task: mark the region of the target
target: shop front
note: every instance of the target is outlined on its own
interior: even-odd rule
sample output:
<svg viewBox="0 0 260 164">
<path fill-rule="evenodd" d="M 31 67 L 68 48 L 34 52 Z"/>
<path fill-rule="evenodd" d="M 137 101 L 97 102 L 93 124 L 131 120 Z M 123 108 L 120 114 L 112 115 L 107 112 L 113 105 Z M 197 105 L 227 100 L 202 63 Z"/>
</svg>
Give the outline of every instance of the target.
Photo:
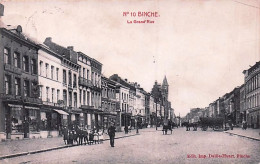
<svg viewBox="0 0 260 164">
<path fill-rule="evenodd" d="M 11 104 L 6 104 L 6 114 L 5 118 L 6 130 L 6 139 L 10 139 L 14 140 L 26 138 L 40 138 L 39 127 L 39 120 L 40 116 L 39 107 L 17 104 L 13 104 L 9 103 Z"/>
<path fill-rule="evenodd" d="M 68 126 L 68 113 L 60 109 L 44 108 L 42 108 L 40 112 L 40 132 L 40 136 L 41 138 L 56 137 L 62 134 L 62 129 L 64 126 Z"/>
</svg>

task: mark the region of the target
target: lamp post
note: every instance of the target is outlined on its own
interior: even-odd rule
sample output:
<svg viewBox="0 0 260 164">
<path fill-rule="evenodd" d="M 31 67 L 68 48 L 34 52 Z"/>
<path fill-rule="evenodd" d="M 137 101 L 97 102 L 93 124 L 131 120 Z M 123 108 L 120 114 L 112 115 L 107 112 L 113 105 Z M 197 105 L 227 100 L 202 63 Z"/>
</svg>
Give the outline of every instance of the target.
<svg viewBox="0 0 260 164">
<path fill-rule="evenodd" d="M 157 99 L 156 102 L 156 129 L 157 131 L 157 126 L 158 122 L 157 117 Z"/>
</svg>

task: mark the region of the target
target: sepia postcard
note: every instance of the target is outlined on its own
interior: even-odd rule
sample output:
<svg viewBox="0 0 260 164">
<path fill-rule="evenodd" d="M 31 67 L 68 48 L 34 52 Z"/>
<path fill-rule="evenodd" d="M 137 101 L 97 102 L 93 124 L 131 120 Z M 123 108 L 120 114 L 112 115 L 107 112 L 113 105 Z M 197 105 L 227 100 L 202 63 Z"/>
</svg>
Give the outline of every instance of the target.
<svg viewBox="0 0 260 164">
<path fill-rule="evenodd" d="M 142 164 L 221 163 L 225 164 L 234 163 L 260 163 L 260 0 L 99 0 L 0 0 L 0 164 L 63 163 L 110 164 Z"/>
</svg>

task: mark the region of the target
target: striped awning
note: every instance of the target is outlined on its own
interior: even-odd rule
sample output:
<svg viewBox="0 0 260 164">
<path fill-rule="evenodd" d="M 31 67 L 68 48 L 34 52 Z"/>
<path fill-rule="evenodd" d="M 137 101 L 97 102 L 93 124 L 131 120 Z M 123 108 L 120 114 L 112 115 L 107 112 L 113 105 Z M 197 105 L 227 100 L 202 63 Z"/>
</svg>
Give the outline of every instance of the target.
<svg viewBox="0 0 260 164">
<path fill-rule="evenodd" d="M 54 109 L 52 109 L 60 114 L 65 115 L 70 115 L 68 113 L 62 110 Z"/>
</svg>

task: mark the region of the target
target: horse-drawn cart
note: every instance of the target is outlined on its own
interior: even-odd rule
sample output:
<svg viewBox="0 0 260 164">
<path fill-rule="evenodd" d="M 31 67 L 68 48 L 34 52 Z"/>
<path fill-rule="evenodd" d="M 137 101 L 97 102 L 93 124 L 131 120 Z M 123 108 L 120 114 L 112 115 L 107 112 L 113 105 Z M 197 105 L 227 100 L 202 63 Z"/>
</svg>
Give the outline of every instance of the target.
<svg viewBox="0 0 260 164">
<path fill-rule="evenodd" d="M 200 121 L 201 130 L 206 131 L 208 128 L 209 127 L 213 129 L 214 130 L 221 130 L 223 129 L 224 119 L 222 118 L 205 117 L 202 117 L 201 116 Z"/>
</svg>

